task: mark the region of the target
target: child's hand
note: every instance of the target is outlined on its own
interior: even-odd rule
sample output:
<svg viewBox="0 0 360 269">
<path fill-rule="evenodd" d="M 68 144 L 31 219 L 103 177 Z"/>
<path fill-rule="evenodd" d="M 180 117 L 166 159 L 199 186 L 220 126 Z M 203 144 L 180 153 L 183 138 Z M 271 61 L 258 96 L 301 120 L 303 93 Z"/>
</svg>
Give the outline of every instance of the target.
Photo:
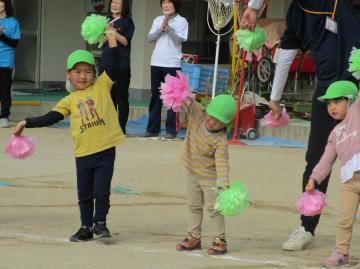
<svg viewBox="0 0 360 269">
<path fill-rule="evenodd" d="M 315 180 L 312 178 L 311 177 L 308 181 L 307 185 L 306 185 L 305 189 L 307 192 L 311 192 L 315 190 Z"/>
<path fill-rule="evenodd" d="M 24 129 L 26 125 L 26 121 L 25 120 L 18 122 L 18 123 L 13 132 L 14 135 L 18 136 L 22 134 L 23 130 Z"/>
<path fill-rule="evenodd" d="M 221 192 L 229 188 L 229 183 L 227 182 L 219 181 L 221 182 L 217 181 L 216 184 L 216 188 L 218 192 Z"/>
</svg>

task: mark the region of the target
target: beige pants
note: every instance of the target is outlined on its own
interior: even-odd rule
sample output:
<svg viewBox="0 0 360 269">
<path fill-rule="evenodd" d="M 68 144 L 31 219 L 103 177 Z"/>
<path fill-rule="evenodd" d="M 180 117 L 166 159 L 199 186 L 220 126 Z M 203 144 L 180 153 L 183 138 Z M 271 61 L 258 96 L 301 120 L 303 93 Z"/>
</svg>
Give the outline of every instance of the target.
<svg viewBox="0 0 360 269">
<path fill-rule="evenodd" d="M 215 181 L 211 182 L 200 177 L 188 171 L 187 181 L 188 199 L 188 204 L 190 212 L 190 228 L 188 229 L 188 233 L 192 234 L 194 237 L 199 238 L 201 237 L 201 228 L 203 217 L 203 208 L 205 207 L 209 214 L 210 215 L 212 234 L 214 238 L 218 237 L 224 239 L 225 239 L 225 229 L 224 216 L 220 214 L 220 212 L 214 209 L 215 202 L 218 195 L 214 189 L 216 185 Z"/>
<path fill-rule="evenodd" d="M 359 205 L 360 199 L 360 175 L 356 174 L 353 178 L 346 182 L 342 184 L 340 203 L 340 208 L 337 222 L 336 241 L 336 249 L 343 253 L 348 256 L 350 247 L 350 242 L 352 235 L 353 225 L 356 219 L 356 216 Z"/>
</svg>

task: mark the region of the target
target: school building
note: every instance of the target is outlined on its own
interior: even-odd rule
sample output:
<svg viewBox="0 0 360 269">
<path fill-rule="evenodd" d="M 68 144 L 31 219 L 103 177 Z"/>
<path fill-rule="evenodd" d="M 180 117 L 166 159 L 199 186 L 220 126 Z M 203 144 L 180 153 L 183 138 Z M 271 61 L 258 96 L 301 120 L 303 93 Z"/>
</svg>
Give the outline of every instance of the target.
<svg viewBox="0 0 360 269">
<path fill-rule="evenodd" d="M 83 49 L 87 47 L 80 34 L 81 25 L 87 15 L 95 12 L 94 7 L 104 4 L 103 13 L 108 10 L 108 0 L 64 0 L 60 1 L 48 0 L 13 0 L 15 15 L 20 22 L 22 38 L 16 51 L 16 81 L 24 82 L 38 88 L 64 81 L 64 70 L 67 54 L 76 49 Z M 131 61 L 132 76 L 130 88 L 135 89 L 150 89 L 150 60 L 153 44 L 147 43 L 147 34 L 152 24 L 153 19 L 160 14 L 160 0 L 133 0 L 131 4 L 131 12 L 136 28 L 132 42 Z M 183 0 L 181 15 L 187 18 L 189 25 L 189 35 L 188 42 L 184 43 L 183 52 L 187 53 L 198 54 L 203 62 L 210 63 L 214 61 L 215 55 L 215 36 L 208 30 L 206 21 L 207 3 L 203 0 Z M 289 0 L 272 0 L 267 16 L 274 17 L 284 17 Z M 229 50 L 226 39 L 222 44 L 221 49 L 220 62 L 229 62 Z M 95 54 L 99 55 L 96 47 L 92 47 Z"/>
<path fill-rule="evenodd" d="M 15 15 L 20 23 L 22 38 L 16 51 L 16 81 L 23 82 L 37 88 L 42 88 L 49 84 L 64 83 L 64 69 L 67 56 L 72 50 L 88 48 L 80 34 L 81 25 L 87 15 L 95 12 L 95 8 L 101 10 L 105 14 L 108 9 L 108 0 L 64 0 L 60 1 L 48 0 L 13 0 Z M 152 24 L 153 19 L 160 14 L 160 0 L 132 0 L 131 11 L 136 28 L 132 42 L 131 61 L 132 77 L 130 86 L 131 90 L 145 90 L 150 88 L 150 60 L 153 44 L 147 43 L 147 34 Z M 188 19 L 189 25 L 189 35 L 188 40 L 183 46 L 183 53 L 195 54 L 199 55 L 200 62 L 210 64 L 215 60 L 215 37 L 208 29 L 206 20 L 207 12 L 207 2 L 203 0 L 183 0 L 180 14 Z M 288 7 L 292 0 L 269 0 L 267 18 L 284 18 Z M 228 39 L 225 37 L 221 43 L 220 64 L 230 63 Z M 360 0 L 353 0 L 353 3 L 357 8 L 360 4 Z M 99 51 L 96 47 L 92 47 L 93 52 L 99 56 Z"/>
</svg>

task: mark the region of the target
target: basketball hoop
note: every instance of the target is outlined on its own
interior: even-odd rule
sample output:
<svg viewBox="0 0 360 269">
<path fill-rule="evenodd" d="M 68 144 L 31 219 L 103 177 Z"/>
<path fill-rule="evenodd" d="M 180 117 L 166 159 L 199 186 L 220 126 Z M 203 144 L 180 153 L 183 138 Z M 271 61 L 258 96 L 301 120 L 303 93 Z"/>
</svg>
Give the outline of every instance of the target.
<svg viewBox="0 0 360 269">
<path fill-rule="evenodd" d="M 215 96 L 217 77 L 218 62 L 219 54 L 220 41 L 220 37 L 227 34 L 232 31 L 233 27 L 228 31 L 226 33 L 220 34 L 220 30 L 228 24 L 232 18 L 234 9 L 234 4 L 233 0 L 207 0 L 208 4 L 208 8 L 207 19 L 208 26 L 212 33 L 217 36 L 216 47 L 215 63 L 214 68 L 214 75 L 212 91 L 212 98 L 216 97 Z M 213 23 L 213 28 L 210 26 L 209 19 L 209 12 Z"/>
</svg>

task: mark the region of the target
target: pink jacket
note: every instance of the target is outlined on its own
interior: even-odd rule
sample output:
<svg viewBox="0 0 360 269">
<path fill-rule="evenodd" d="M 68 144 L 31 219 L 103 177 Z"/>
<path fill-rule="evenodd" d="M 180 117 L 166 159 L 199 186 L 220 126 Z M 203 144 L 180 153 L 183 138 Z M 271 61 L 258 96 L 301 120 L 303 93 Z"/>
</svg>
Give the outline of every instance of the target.
<svg viewBox="0 0 360 269">
<path fill-rule="evenodd" d="M 319 162 L 313 170 L 311 177 L 315 179 L 320 184 L 324 179 L 330 172 L 335 161 L 337 156 L 338 156 L 341 162 L 341 166 L 344 166 L 356 153 L 360 152 L 360 92 L 359 92 L 357 100 L 351 105 L 344 120 L 339 123 L 332 131 L 329 136 L 327 145 L 323 154 Z"/>
</svg>

